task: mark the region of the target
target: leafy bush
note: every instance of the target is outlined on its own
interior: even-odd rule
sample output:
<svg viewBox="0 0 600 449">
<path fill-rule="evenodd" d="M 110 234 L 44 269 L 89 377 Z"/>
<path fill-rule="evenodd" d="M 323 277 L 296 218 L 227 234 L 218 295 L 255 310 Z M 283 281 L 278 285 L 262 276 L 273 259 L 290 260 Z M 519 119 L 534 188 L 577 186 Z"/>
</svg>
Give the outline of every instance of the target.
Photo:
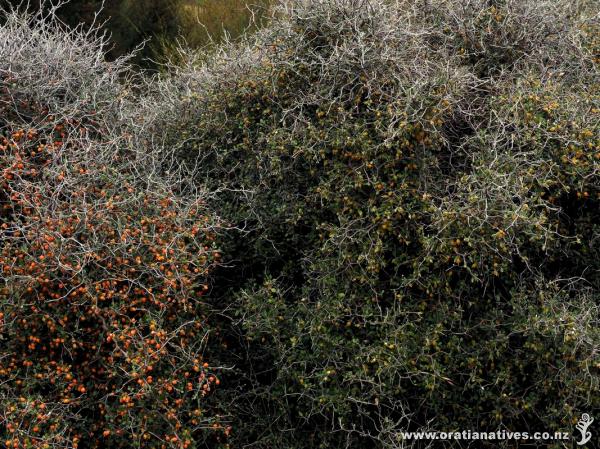
<svg viewBox="0 0 600 449">
<path fill-rule="evenodd" d="M 220 271 L 219 303 L 231 320 L 231 329 L 221 337 L 228 350 L 213 355 L 236 368 L 219 393 L 233 422 L 235 442 L 263 447 L 403 447 L 399 431 L 415 429 L 570 429 L 578 413 L 597 409 L 600 360 L 598 356 L 598 251 L 599 149 L 598 20 L 593 2 L 481 1 L 405 1 L 304 0 L 281 5 L 269 26 L 241 45 L 225 47 L 210 61 L 193 60 L 174 77 L 191 86 L 190 100 L 176 127 L 188 130 L 180 155 L 201 168 L 195 176 L 221 192 L 214 206 L 240 231 L 223 237 L 224 252 L 234 269 Z"/>
<path fill-rule="evenodd" d="M 191 188 L 161 144 L 161 115 L 168 117 L 168 103 L 144 103 L 130 92 L 142 88 L 151 93 L 153 87 L 131 77 L 126 60 L 104 63 L 103 39 L 93 31 L 63 30 L 52 14 L 32 16 L 3 11 L 0 35 L 0 321 L 0 434 L 5 448 L 145 447 L 191 447 L 209 430 L 223 433 L 219 420 L 204 411 L 205 398 L 219 381 L 202 355 L 207 331 L 202 320 L 206 313 L 201 301 L 207 289 L 208 274 L 220 257 L 215 247 L 215 234 L 220 222 L 205 204 L 205 192 Z"/>
<path fill-rule="evenodd" d="M 7 447 L 128 447 L 399 448 L 420 445 L 401 439 L 406 430 L 571 431 L 580 414 L 600 409 L 599 301 L 600 105 L 600 26 L 594 1 L 474 0 L 298 0 L 280 3 L 267 27 L 237 43 L 225 43 L 210 55 L 182 50 L 173 60 L 182 62 L 162 78 L 133 77 L 125 60 L 104 63 L 99 35 L 63 28 L 49 17 L 6 14 L 0 33 L 0 169 L 4 175 L 0 185 L 0 314 L 0 431 Z M 481 447 L 512 447 L 513 441 L 481 443 Z M 461 441 L 447 441 L 443 447 L 464 447 Z"/>
</svg>

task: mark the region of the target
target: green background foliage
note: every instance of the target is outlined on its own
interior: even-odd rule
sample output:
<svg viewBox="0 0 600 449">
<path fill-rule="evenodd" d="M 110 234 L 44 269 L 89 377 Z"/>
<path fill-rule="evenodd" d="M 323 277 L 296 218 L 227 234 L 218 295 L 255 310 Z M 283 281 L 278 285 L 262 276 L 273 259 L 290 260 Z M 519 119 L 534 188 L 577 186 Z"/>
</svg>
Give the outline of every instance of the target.
<svg viewBox="0 0 600 449">
<path fill-rule="evenodd" d="M 81 24 L 88 27 L 94 23 L 103 25 L 103 29 L 110 34 L 110 41 L 107 55 L 109 59 L 114 59 L 137 49 L 140 45 L 145 44 L 134 61 L 145 68 L 156 68 L 155 62 L 163 62 L 170 56 L 175 56 L 179 40 L 194 48 L 210 48 L 226 36 L 233 39 L 237 38 L 243 33 L 254 29 L 263 22 L 271 2 L 267 0 L 108 0 L 103 2 L 99 0 L 71 0 L 58 9 L 58 17 L 71 27 Z M 16 0 L 3 0 L 0 4 L 15 5 L 24 3 Z M 29 1 L 31 10 L 39 9 L 40 1 Z"/>
</svg>

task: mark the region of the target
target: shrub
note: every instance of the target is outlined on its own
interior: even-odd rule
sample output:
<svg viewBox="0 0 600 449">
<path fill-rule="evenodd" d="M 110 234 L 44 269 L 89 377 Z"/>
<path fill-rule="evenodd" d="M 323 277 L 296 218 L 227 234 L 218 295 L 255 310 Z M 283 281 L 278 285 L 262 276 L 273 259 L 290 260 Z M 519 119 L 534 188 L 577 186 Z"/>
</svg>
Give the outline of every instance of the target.
<svg viewBox="0 0 600 449">
<path fill-rule="evenodd" d="M 173 58 L 182 64 L 160 79 L 131 76 L 126 59 L 107 64 L 101 50 L 105 41 L 93 31 L 66 30 L 50 16 L 30 17 L 5 11 L 0 30 L 0 242 L 0 411 L 1 435 L 7 447 L 135 447 L 395 448 L 419 445 L 402 439 L 403 430 L 570 431 L 580 415 L 600 408 L 598 204 L 600 200 L 600 86 L 598 82 L 600 27 L 594 2 L 514 0 L 478 1 L 297 0 L 280 4 L 267 27 L 237 43 L 226 43 L 210 55 L 185 51 Z M 481 442 L 481 447 L 513 447 L 508 441 Z M 465 446 L 448 440 L 446 447 Z"/>
<path fill-rule="evenodd" d="M 204 191 L 190 186 L 161 144 L 162 115 L 168 118 L 169 103 L 159 104 L 155 95 L 151 106 L 131 92 L 143 89 L 153 96 L 151 84 L 132 78 L 126 60 L 106 63 L 102 49 L 106 42 L 96 31 L 68 30 L 62 27 L 51 13 L 30 16 L 3 9 L 0 31 L 0 281 L 0 432 L 5 448 L 145 447 L 192 447 L 211 433 L 218 440 L 225 431 L 218 419 L 203 410 L 208 395 L 220 381 L 202 353 L 208 330 L 203 320 L 207 313 L 201 299 L 208 289 L 208 274 L 220 259 L 214 243 L 220 220 L 206 207 Z"/>
<path fill-rule="evenodd" d="M 213 204 L 239 231 L 221 238 L 230 264 L 238 269 L 220 271 L 219 304 L 231 319 L 230 330 L 222 335 L 225 352 L 213 345 L 214 356 L 236 367 L 220 396 L 234 422 L 234 442 L 265 447 L 405 447 L 399 431 L 418 429 L 569 429 L 579 413 L 598 408 L 599 361 L 598 356 L 598 250 L 596 241 L 598 214 L 598 23 L 592 2 L 476 1 L 397 2 L 340 0 L 288 2 L 277 10 L 270 25 L 243 44 L 223 48 L 213 59 L 192 61 L 173 78 L 192 87 L 179 127 L 189 130 L 180 156 L 193 163 L 198 178 L 220 192 Z"/>
</svg>

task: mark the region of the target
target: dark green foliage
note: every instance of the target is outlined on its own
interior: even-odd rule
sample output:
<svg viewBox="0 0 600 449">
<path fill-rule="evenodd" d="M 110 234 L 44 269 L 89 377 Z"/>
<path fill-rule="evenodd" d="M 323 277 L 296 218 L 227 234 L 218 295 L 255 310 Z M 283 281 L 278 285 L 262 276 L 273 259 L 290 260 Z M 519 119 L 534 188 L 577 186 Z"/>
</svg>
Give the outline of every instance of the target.
<svg viewBox="0 0 600 449">
<path fill-rule="evenodd" d="M 547 3 L 523 2 L 472 2 L 473 12 L 457 2 L 436 2 L 428 8 L 413 1 L 403 7 L 376 1 L 364 3 L 313 1 L 294 5 L 247 47 L 235 48 L 203 67 L 191 102 L 194 125 L 184 157 L 200 162 L 199 178 L 220 193 L 217 209 L 237 230 L 223 241 L 231 266 L 216 282 L 214 295 L 233 323 L 225 339 L 229 351 L 216 355 L 235 368 L 220 393 L 233 422 L 235 445 L 257 444 L 261 447 L 402 447 L 400 431 L 428 428 L 438 430 L 547 429 L 569 431 L 580 413 L 600 408 L 598 343 L 598 169 L 598 66 L 590 47 L 599 24 L 588 21 L 585 3 L 576 10 L 566 1 L 550 11 Z"/>
</svg>

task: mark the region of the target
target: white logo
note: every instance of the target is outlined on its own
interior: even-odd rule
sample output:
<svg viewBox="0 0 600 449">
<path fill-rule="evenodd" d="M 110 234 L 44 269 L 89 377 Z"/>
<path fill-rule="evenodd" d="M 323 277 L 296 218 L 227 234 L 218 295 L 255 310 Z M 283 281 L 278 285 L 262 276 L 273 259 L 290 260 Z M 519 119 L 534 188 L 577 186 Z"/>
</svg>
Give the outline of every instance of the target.
<svg viewBox="0 0 600 449">
<path fill-rule="evenodd" d="M 581 435 L 581 441 L 577 442 L 578 445 L 583 445 L 590 441 L 592 435 L 591 431 L 587 431 L 588 427 L 593 423 L 594 419 L 588 413 L 584 413 L 579 421 L 576 425 L 576 429 L 580 431 Z"/>
</svg>

